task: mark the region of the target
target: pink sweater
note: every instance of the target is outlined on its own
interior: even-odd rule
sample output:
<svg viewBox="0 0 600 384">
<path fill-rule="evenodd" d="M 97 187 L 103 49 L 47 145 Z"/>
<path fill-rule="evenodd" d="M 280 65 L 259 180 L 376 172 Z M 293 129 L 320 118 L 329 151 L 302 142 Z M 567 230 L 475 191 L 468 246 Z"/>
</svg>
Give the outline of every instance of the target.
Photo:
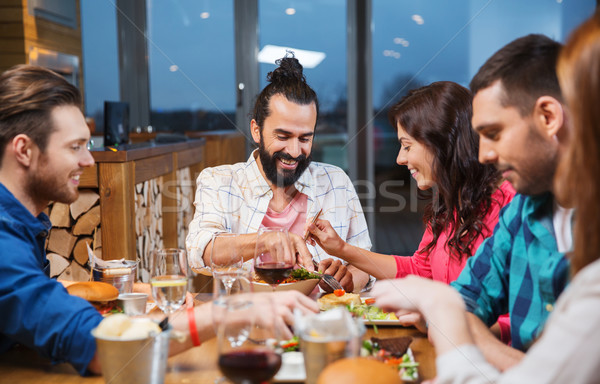
<svg viewBox="0 0 600 384">
<path fill-rule="evenodd" d="M 439 235 L 436 245 L 430 250 L 429 254 L 425 254 L 418 251 L 412 256 L 408 257 L 400 256 L 395 256 L 397 267 L 396 279 L 412 274 L 447 283 L 456 280 L 466 263 L 467 257 L 463 257 L 460 261 L 454 257 L 450 257 L 446 244 L 449 235 L 446 230 Z M 486 226 L 479 237 L 472 244 L 472 251 L 475 252 L 484 239 L 490 236 L 498 221 L 501 208 L 508 204 L 513 198 L 515 191 L 508 181 L 504 181 L 498 190 L 496 190 L 492 196 L 493 201 L 489 211 L 483 222 Z M 429 225 L 426 230 L 418 249 L 424 248 L 434 238 Z"/>
</svg>

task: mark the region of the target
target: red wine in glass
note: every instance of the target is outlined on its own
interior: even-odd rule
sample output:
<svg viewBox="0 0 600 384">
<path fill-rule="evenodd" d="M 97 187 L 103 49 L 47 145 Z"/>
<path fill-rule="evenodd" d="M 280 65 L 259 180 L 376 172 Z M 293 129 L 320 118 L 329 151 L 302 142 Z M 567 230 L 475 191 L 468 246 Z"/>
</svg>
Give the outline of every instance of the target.
<svg viewBox="0 0 600 384">
<path fill-rule="evenodd" d="M 254 268 L 255 272 L 260 278 L 266 282 L 271 285 L 276 285 L 280 284 L 289 277 L 294 265 L 280 262 L 267 262 L 265 263 L 257 263 Z"/>
<path fill-rule="evenodd" d="M 236 350 L 223 354 L 219 356 L 218 364 L 221 371 L 227 378 L 237 384 L 247 383 L 258 384 L 266 382 L 272 378 L 279 370 L 281 366 L 281 356 L 273 351 L 269 350 L 258 350 Z"/>
</svg>

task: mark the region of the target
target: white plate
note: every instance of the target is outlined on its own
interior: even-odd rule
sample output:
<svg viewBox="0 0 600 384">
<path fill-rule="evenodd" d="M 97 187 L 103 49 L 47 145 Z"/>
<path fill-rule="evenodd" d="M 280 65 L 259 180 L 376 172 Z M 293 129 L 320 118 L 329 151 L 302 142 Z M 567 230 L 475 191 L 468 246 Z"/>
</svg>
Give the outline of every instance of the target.
<svg viewBox="0 0 600 384">
<path fill-rule="evenodd" d="M 402 327 L 404 326 L 400 324 L 398 320 L 370 320 L 362 318 L 365 325 L 387 326 L 398 326 Z M 365 301 L 371 297 L 361 297 L 361 300 L 364 305 Z"/>
<path fill-rule="evenodd" d="M 280 383 L 287 383 L 304 382 L 306 378 L 304 363 L 302 352 L 294 351 L 296 352 L 286 352 L 282 354 L 282 364 L 280 369 L 276 376 L 272 380 L 273 382 Z"/>
<path fill-rule="evenodd" d="M 403 325 L 399 323 L 399 320 L 371 320 L 363 319 L 364 324 L 370 326 L 374 326 L 372 325 L 379 326 L 393 326 L 404 327 Z"/>
</svg>

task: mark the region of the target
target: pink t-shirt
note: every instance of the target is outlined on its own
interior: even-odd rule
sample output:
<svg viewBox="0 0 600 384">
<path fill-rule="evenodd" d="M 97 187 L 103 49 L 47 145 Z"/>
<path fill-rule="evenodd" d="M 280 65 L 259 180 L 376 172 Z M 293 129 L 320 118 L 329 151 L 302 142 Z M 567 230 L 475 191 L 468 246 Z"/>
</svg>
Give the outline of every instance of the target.
<svg viewBox="0 0 600 384">
<path fill-rule="evenodd" d="M 307 202 L 307 195 L 298 192 L 285 209 L 281 212 L 277 212 L 269 208 L 268 208 L 260 227 L 288 228 L 288 232 L 303 236 L 306 222 Z"/>
</svg>

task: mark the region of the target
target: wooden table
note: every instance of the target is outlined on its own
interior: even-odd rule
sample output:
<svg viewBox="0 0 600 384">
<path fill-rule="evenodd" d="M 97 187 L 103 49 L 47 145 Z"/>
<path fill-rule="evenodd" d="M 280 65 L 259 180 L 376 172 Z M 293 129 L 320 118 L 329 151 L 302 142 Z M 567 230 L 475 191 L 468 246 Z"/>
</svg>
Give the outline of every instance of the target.
<svg viewBox="0 0 600 384">
<path fill-rule="evenodd" d="M 0 355 L 0 382 L 12 383 L 35 384 L 39 383 L 58 384 L 99 384 L 104 382 L 103 377 L 80 377 L 70 365 L 66 364 L 51 365 L 49 361 L 40 357 L 34 352 L 25 348 L 16 348 L 8 352 Z M 169 358 L 165 383 L 170 384 L 213 383 L 215 379 L 222 376 L 217 365 L 217 346 L 216 339 L 212 339 L 195 348 Z M 377 335 L 372 327 L 368 327 L 364 338 L 375 336 L 381 338 L 401 336 L 413 336 L 413 341 L 411 346 L 415 359 L 419 364 L 419 374 L 420 380 L 432 379 L 436 376 L 435 365 L 435 350 L 425 335 L 412 328 L 379 326 Z M 207 294 L 200 294 L 196 296 L 197 302 L 203 302 L 211 296 Z"/>
</svg>

